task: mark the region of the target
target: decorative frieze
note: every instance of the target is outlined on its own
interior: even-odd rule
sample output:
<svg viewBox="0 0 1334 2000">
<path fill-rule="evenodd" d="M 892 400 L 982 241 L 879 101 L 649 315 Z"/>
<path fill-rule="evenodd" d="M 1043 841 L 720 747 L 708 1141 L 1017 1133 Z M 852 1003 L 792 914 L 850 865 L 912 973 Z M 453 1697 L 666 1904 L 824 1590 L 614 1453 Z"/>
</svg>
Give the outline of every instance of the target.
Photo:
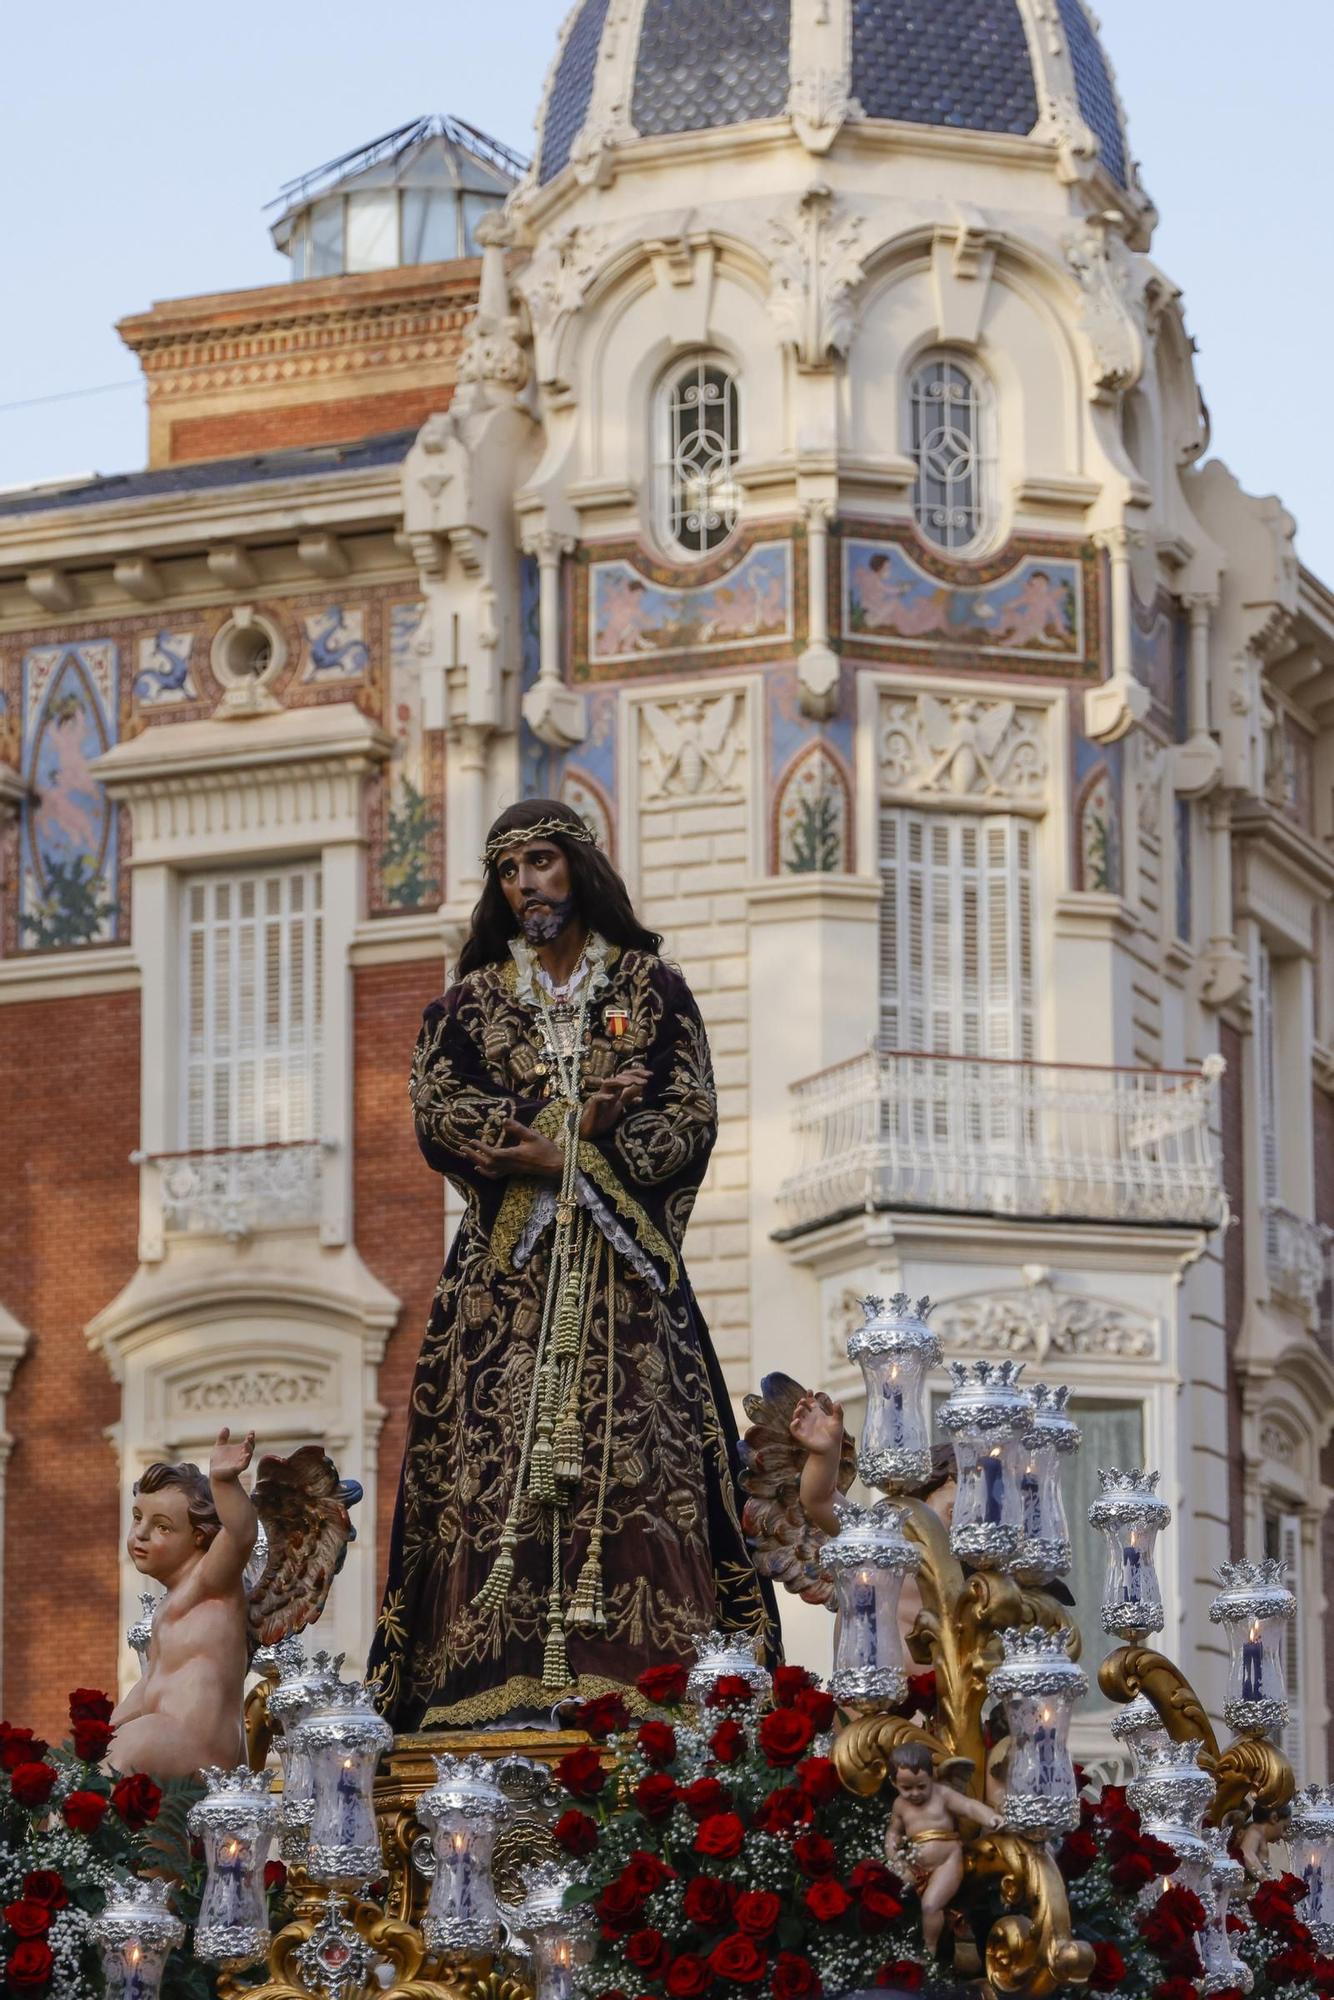
<svg viewBox="0 0 1334 2000">
<path fill-rule="evenodd" d="M 1021 705 L 1011 699 L 989 700 L 970 695 L 922 695 L 885 699 L 880 718 L 878 756 L 882 794 L 890 797 L 932 795 L 1012 806 L 1041 807 L 1045 800 L 1048 771 L 1046 709 Z"/>
</svg>

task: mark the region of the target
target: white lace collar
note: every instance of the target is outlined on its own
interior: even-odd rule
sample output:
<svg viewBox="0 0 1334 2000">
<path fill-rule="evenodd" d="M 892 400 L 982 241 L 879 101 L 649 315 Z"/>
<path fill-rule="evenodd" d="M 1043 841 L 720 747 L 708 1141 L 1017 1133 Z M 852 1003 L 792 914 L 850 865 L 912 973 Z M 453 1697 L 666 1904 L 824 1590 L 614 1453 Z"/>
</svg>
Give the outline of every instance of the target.
<svg viewBox="0 0 1334 2000">
<path fill-rule="evenodd" d="M 531 947 L 521 934 L 510 939 L 509 948 L 517 973 L 516 998 L 536 1010 L 540 1005 L 538 982 L 544 987 L 549 998 L 571 999 L 586 977 L 589 983 L 588 999 L 590 1004 L 608 980 L 606 965 L 609 948 L 607 942 L 596 931 L 590 931 L 581 957 L 570 979 L 563 988 L 556 988 Z"/>
</svg>

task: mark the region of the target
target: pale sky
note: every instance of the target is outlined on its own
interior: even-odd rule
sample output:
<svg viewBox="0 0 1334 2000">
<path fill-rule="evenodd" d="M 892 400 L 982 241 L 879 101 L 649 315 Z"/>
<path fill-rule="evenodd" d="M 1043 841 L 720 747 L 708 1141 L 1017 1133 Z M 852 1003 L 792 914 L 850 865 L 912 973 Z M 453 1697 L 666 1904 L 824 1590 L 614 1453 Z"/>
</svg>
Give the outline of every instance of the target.
<svg viewBox="0 0 1334 2000">
<path fill-rule="evenodd" d="M 77 397 L 68 392 L 134 384 L 137 370 L 111 323 L 154 300 L 280 281 L 288 267 L 269 244 L 264 207 L 286 180 L 428 111 L 453 112 L 528 153 L 536 104 L 563 10 L 563 0 L 396 0 L 380 8 L 345 0 L 233 0 L 225 10 L 185 10 L 160 0 L 66 0 L 66 4 L 10 9 L 6 24 L 4 260 L 7 280 L 0 346 L 0 485 L 136 467 L 144 458 L 143 400 L 135 385 Z M 1328 457 L 1334 432 L 1324 390 L 1334 315 L 1328 77 L 1334 70 L 1334 6 L 1309 0 L 1102 0 L 1103 30 L 1129 114 L 1131 144 L 1162 217 L 1153 255 L 1184 292 L 1217 451 L 1253 491 L 1277 491 L 1298 520 L 1302 559 L 1334 582 L 1334 511 Z"/>
</svg>

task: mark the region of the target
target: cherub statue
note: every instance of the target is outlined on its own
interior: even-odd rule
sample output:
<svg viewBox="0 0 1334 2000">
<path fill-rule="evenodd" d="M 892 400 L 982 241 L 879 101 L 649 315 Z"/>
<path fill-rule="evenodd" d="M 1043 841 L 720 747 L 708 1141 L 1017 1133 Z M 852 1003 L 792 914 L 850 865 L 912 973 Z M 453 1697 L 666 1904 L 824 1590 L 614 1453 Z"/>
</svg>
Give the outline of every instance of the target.
<svg viewBox="0 0 1334 2000">
<path fill-rule="evenodd" d="M 890 1866 L 913 1882 L 920 1897 L 924 1941 L 929 1954 L 936 1955 L 948 1907 L 962 1884 L 964 1872 L 962 1841 L 958 1822 L 963 1819 L 992 1830 L 1003 1824 L 1002 1815 L 984 1802 L 970 1797 L 941 1780 L 947 1770 L 962 1776 L 972 1770 L 966 1759 L 953 1759 L 937 1773 L 935 1757 L 927 1744 L 910 1740 L 898 1744 L 890 1754 L 889 1775 L 897 1793 L 886 1833 L 885 1852 Z"/>
<path fill-rule="evenodd" d="M 1281 1872 L 1271 1858 L 1271 1845 L 1286 1843 L 1290 1837 L 1291 1809 L 1285 1806 L 1273 1810 L 1256 1805 L 1238 1828 L 1233 1828 L 1235 1843 L 1250 1882 L 1259 1883 Z"/>
<path fill-rule="evenodd" d="M 111 1715 L 114 1734 L 106 1759 L 113 1769 L 162 1779 L 187 1776 L 206 1765 L 233 1767 L 245 1761 L 242 1694 L 251 1656 L 259 1645 L 273 1645 L 318 1619 L 354 1531 L 348 1510 L 362 1495 L 355 1482 L 343 1482 L 321 1447 L 309 1444 L 286 1458 L 262 1458 L 252 1496 L 240 1483 L 254 1452 L 254 1432 L 235 1440 L 225 1426 L 218 1434 L 206 1477 L 194 1463 L 154 1463 L 136 1483 L 127 1549 L 137 1570 L 166 1589 L 154 1616 L 145 1672 Z"/>
<path fill-rule="evenodd" d="M 754 1552 L 756 1568 L 808 1602 L 832 1604 L 833 1579 L 817 1567 L 820 1547 L 839 1527 L 833 1503 L 836 1493 L 847 1493 L 855 1473 L 854 1441 L 845 1431 L 842 1408 L 822 1392 L 809 1392 L 783 1373 L 763 1377 L 760 1395 L 747 1395 L 743 1405 L 749 1424 L 741 1443 L 741 1484 L 746 1496 L 742 1525 Z"/>
</svg>

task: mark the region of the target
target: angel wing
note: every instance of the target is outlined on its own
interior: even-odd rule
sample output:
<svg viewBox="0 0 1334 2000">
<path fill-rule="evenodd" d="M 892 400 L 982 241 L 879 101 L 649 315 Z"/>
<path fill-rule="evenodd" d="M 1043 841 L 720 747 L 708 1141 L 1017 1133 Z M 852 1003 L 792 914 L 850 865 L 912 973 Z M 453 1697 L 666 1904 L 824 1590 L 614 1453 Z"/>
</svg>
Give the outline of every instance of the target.
<svg viewBox="0 0 1334 2000">
<path fill-rule="evenodd" d="M 742 1401 L 749 1424 L 741 1442 L 740 1483 L 745 1494 L 742 1525 L 752 1548 L 757 1570 L 808 1602 L 830 1604 L 833 1598 L 833 1582 L 817 1568 L 818 1553 L 827 1537 L 806 1515 L 800 1503 L 799 1482 L 807 1451 L 789 1433 L 794 1410 L 805 1391 L 790 1376 L 775 1372 L 762 1379 L 760 1395 L 748 1394 Z M 855 1475 L 854 1439 L 844 1434 L 837 1488 L 846 1493 Z M 817 1399 L 826 1410 L 833 1408 L 828 1397 L 817 1391 Z"/>
<path fill-rule="evenodd" d="M 683 740 L 682 727 L 665 711 L 650 701 L 642 705 L 641 715 L 658 752 L 669 768 L 679 755 Z"/>
<path fill-rule="evenodd" d="M 947 707 L 934 696 L 923 693 L 919 698 L 918 706 L 924 735 L 932 752 L 939 756 L 954 746 L 957 738 L 956 725 Z"/>
<path fill-rule="evenodd" d="M 336 1467 L 319 1444 L 301 1447 L 287 1458 L 268 1456 L 261 1460 L 251 1497 L 268 1543 L 263 1571 L 249 1596 L 248 1621 L 252 1647 L 271 1646 L 304 1629 L 320 1617 L 334 1578 L 342 1565 L 349 1542 L 356 1537 L 349 1510 L 363 1497 L 360 1484 L 340 1480 Z"/>
<path fill-rule="evenodd" d="M 705 709 L 701 731 L 704 747 L 711 754 L 716 754 L 722 749 L 730 729 L 737 699 L 734 693 L 729 692 L 722 696 Z"/>
<path fill-rule="evenodd" d="M 977 724 L 977 741 L 984 755 L 990 759 L 999 747 L 1011 725 L 1015 712 L 1015 704 L 1009 701 L 1000 701 L 981 716 Z"/>
</svg>

